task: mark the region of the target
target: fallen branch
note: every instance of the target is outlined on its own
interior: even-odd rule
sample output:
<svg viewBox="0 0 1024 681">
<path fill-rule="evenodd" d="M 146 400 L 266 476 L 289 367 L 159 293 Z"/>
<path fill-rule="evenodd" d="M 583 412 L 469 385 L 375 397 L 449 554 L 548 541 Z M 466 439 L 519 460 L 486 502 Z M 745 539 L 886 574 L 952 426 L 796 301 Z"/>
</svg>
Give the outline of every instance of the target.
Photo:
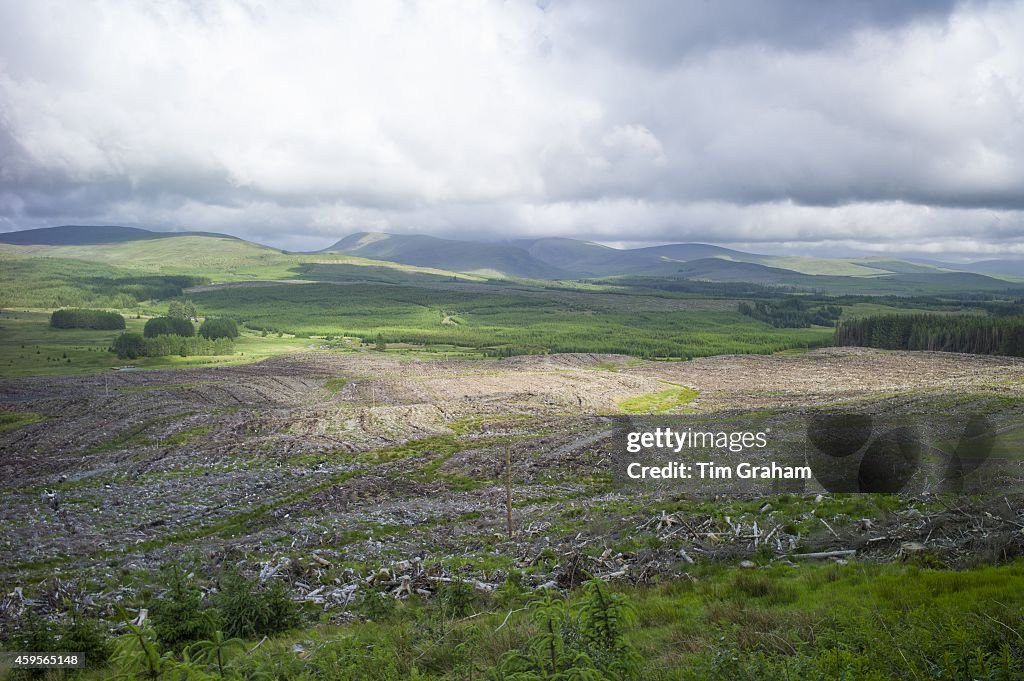
<svg viewBox="0 0 1024 681">
<path fill-rule="evenodd" d="M 495 634 L 500 630 L 506 625 L 512 614 L 524 611 L 529 609 L 525 607 L 520 609 L 510 610 L 503 621 L 494 631 Z"/>
<path fill-rule="evenodd" d="M 853 557 L 856 553 L 855 549 L 849 550 L 841 550 L 793 554 L 788 555 L 789 558 L 800 559 L 798 558 L 815 559 L 844 558 Z"/>
</svg>

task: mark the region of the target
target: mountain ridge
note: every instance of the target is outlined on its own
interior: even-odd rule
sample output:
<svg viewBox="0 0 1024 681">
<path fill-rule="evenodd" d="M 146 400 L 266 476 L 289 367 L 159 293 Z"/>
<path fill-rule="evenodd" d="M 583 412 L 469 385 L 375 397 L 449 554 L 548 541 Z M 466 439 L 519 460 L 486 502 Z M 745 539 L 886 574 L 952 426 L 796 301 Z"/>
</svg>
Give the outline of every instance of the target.
<svg viewBox="0 0 1024 681">
<path fill-rule="evenodd" d="M 61 225 L 0 233 L 0 243 L 15 245 L 49 245 L 53 246 L 94 245 L 187 236 L 199 236 L 243 240 L 231 235 L 211 232 L 191 231 L 163 232 L 134 227 L 114 225 Z"/>
<path fill-rule="evenodd" d="M 1024 262 L 997 260 L 960 264 L 879 256 L 870 257 L 830 258 L 796 255 L 761 255 L 705 243 L 677 243 L 623 250 L 591 241 L 560 237 L 482 241 L 448 239 L 422 234 L 398 234 L 365 231 L 348 234 L 322 250 L 307 252 L 290 252 L 294 255 L 338 254 L 397 264 L 492 277 L 552 280 L 633 276 L 681 277 L 719 281 L 750 281 L 756 283 L 812 287 L 829 281 L 834 286 L 843 279 L 859 283 L 853 288 L 861 288 L 865 280 L 898 281 L 910 284 L 935 280 L 967 285 L 968 279 L 988 290 L 1009 283 L 997 277 L 1024 275 Z M 119 248 L 138 242 L 191 237 L 222 239 L 249 248 L 288 253 L 273 247 L 226 234 L 196 231 L 160 231 L 113 225 L 64 225 L 0 233 L 0 244 L 37 249 L 68 247 Z M 203 246 L 181 244 L 172 250 L 176 256 Z M 959 273 L 981 275 L 976 278 L 945 276 Z M 104 256 L 117 257 L 113 250 Z"/>
</svg>

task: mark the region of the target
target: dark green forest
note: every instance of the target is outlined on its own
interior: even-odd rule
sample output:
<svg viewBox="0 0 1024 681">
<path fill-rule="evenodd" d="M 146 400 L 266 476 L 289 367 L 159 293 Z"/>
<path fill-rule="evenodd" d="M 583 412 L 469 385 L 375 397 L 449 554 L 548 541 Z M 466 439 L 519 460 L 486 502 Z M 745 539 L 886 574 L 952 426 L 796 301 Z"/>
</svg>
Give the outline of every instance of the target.
<svg viewBox="0 0 1024 681">
<path fill-rule="evenodd" d="M 231 338 L 208 339 L 201 336 L 189 337 L 171 334 L 164 334 L 149 338 L 137 333 L 123 333 L 116 337 L 110 348 L 120 359 L 136 359 L 142 357 L 150 357 L 179 356 L 184 357 L 200 355 L 231 355 L 235 349 Z"/>
<path fill-rule="evenodd" d="M 52 312 L 50 319 L 50 325 L 55 328 L 68 329 L 75 328 L 109 330 L 122 330 L 126 327 L 124 317 L 119 313 L 93 309 L 63 309 Z"/>
<path fill-rule="evenodd" d="M 931 314 L 908 314 L 875 316 L 839 322 L 835 334 L 835 344 L 842 346 L 860 346 L 898 350 L 915 350 L 1024 356 L 1024 316 L 994 317 L 960 314 L 947 315 Z"/>
<path fill-rule="evenodd" d="M 168 316 L 155 317 L 147 321 L 144 328 L 144 336 L 147 338 L 154 338 L 161 335 L 173 335 L 187 337 L 191 337 L 195 335 L 195 328 L 190 320 Z"/>
<path fill-rule="evenodd" d="M 784 298 L 777 301 L 757 301 L 752 305 L 743 301 L 738 304 L 738 311 L 742 314 L 767 323 L 776 328 L 808 328 L 812 326 L 831 326 L 842 316 L 842 307 L 838 305 L 824 305 L 813 307 L 799 298 Z"/>
</svg>

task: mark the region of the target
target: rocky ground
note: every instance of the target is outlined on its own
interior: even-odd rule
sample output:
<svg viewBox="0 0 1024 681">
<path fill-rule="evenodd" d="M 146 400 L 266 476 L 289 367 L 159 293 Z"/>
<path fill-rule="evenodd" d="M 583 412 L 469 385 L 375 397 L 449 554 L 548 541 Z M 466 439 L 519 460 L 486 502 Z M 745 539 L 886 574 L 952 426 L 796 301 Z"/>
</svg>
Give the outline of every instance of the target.
<svg viewBox="0 0 1024 681">
<path fill-rule="evenodd" d="M 803 554 L 824 552 L 830 559 L 890 560 L 915 555 L 952 564 L 1019 554 L 1024 540 L 1020 458 L 1007 460 L 998 487 L 982 498 L 918 494 L 898 498 L 831 495 L 813 483 L 790 494 L 768 495 L 740 488 L 716 498 L 694 492 L 620 487 L 610 475 L 619 402 L 674 386 L 689 386 L 700 394 L 686 409 L 701 417 L 752 411 L 787 418 L 829 405 L 861 405 L 870 412 L 953 413 L 967 398 L 982 406 L 1005 432 L 1014 430 L 1024 398 L 1024 361 L 1008 358 L 836 348 L 796 355 L 715 357 L 684 362 L 643 362 L 622 356 L 561 355 L 490 360 L 437 361 L 390 354 L 319 352 L 286 356 L 247 366 L 167 371 L 113 371 L 89 376 L 35 378 L 0 382 L 0 411 L 37 414 L 42 420 L 0 434 L 0 597 L 0 608 L 13 607 L 22 587 L 51 580 L 57 591 L 72 583 L 115 599 L 121 575 L 188 557 L 208 566 L 240 561 L 256 572 L 290 579 L 298 597 L 341 609 L 356 582 L 369 582 L 400 595 L 458 573 L 489 589 L 510 569 L 523 569 L 535 583 L 569 584 L 587 574 L 638 581 L 683 574 L 697 560 L 799 560 Z M 506 448 L 511 462 L 514 538 L 506 532 Z"/>
</svg>

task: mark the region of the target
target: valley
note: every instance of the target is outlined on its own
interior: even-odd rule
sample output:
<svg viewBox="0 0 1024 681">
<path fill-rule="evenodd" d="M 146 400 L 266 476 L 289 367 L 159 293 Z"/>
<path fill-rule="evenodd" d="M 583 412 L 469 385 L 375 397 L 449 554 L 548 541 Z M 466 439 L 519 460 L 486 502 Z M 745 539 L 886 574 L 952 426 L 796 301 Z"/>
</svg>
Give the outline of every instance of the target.
<svg viewBox="0 0 1024 681">
<path fill-rule="evenodd" d="M 482 251 L 414 241 L 415 263 L 386 238 L 342 240 L 343 252 L 287 253 L 219 235 L 147 236 L 112 228 L 75 230 L 77 244 L 58 233 L 14 238 L 0 248 L 0 480 L 0 609 L 0 638 L 25 641 L 37 616 L 43 629 L 86 616 L 104 631 L 118 631 L 120 607 L 140 617 L 184 601 L 229 618 L 221 595 L 232 578 L 291 612 L 278 628 L 250 629 L 253 672 L 292 662 L 354 673 L 354 666 L 297 650 L 374 649 L 390 661 L 365 678 L 402 678 L 424 671 L 438 678 L 466 678 L 497 665 L 530 640 L 537 598 L 562 598 L 582 609 L 601 584 L 639 608 L 640 625 L 628 639 L 660 666 L 679 656 L 710 674 L 718 655 L 755 648 L 771 670 L 806 636 L 797 619 L 823 627 L 829 616 L 821 585 L 848 593 L 852 603 L 836 632 L 858 632 L 863 603 L 906 624 L 920 621 L 890 608 L 865 578 L 912 591 L 938 575 L 961 575 L 966 593 L 1018 604 L 1024 502 L 1024 358 L 834 346 L 835 323 L 913 314 L 956 321 L 1020 313 L 1013 282 L 902 263 L 836 263 L 832 273 L 820 260 L 743 262 L 739 252 L 700 244 L 620 252 L 579 243 L 491 245 Z M 766 442 L 733 461 L 685 451 L 686 461 L 745 473 L 702 480 L 700 485 L 624 480 L 622 433 L 665 423 L 700 429 L 762 432 Z M 899 493 L 857 494 L 855 468 L 809 449 L 813 420 L 835 412 L 874 420 L 877 443 L 903 423 L 919 425 L 925 444 L 919 463 Z M 52 310 L 95 306 L 141 339 L 148 323 L 188 304 L 195 318 L 237 321 L 238 332 L 220 353 L 120 357 L 109 349 L 123 331 L 50 326 Z M 966 489 L 947 491 L 949 468 L 979 422 L 992 432 L 989 465 L 965 477 Z M 541 254 L 549 260 L 521 277 L 498 271 L 510 247 L 519 267 Z M 989 650 L 1008 641 L 1007 630 L 979 625 L 977 645 Z M 510 637 L 491 649 L 458 641 L 505 629 Z M 805 646 L 799 664 L 828 665 L 828 647 Z M 701 643 L 681 653 L 660 645 L 682 635 Z M 685 603 L 691 614 L 661 622 L 658 611 Z M 914 602 L 936 616 L 955 606 L 928 602 L 921 591 Z M 774 466 L 813 471 L 815 477 L 766 475 Z M 190 596 L 177 595 L 168 575 L 186 574 Z M 919 636 L 943 642 L 949 634 L 926 627 Z M 755 616 L 754 640 L 740 634 Z"/>
</svg>

